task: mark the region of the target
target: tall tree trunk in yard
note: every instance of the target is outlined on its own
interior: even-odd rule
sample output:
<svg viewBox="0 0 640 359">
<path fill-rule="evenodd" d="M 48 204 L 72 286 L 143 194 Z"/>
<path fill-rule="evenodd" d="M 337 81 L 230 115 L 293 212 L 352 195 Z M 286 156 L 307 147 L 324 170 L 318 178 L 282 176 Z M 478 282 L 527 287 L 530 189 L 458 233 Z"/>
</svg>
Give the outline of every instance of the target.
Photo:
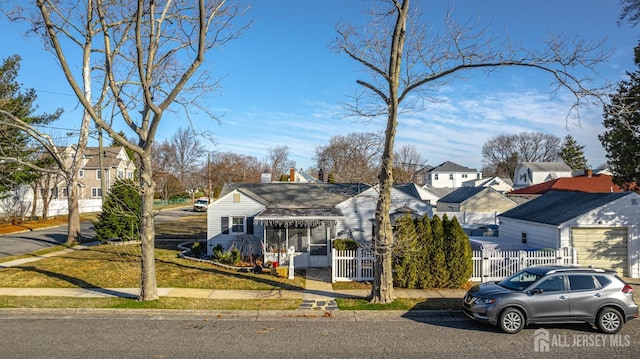
<svg viewBox="0 0 640 359">
<path fill-rule="evenodd" d="M 141 291 L 138 300 L 143 301 L 147 301 L 154 300 L 159 298 L 157 288 L 155 264 L 155 239 L 154 216 L 154 202 L 155 184 L 152 179 L 152 163 L 151 159 L 152 153 L 150 145 L 148 152 L 140 156 L 140 187 L 142 199 L 142 206 L 140 235 L 141 243 Z"/>
<path fill-rule="evenodd" d="M 385 133 L 385 141 L 380 178 L 380 193 L 376 210 L 377 234 L 374 240 L 375 263 L 374 270 L 374 280 L 370 300 L 374 303 L 389 303 L 394 300 L 393 287 L 393 270 L 392 255 L 394 243 L 393 231 L 390 220 L 391 200 L 391 192 L 393 184 L 394 150 L 394 145 L 398 121 L 398 93 L 403 50 L 405 37 L 407 14 L 409 6 L 409 0 L 405 0 L 398 9 L 397 18 L 393 34 L 388 73 L 389 95 L 387 99 L 388 113 L 387 125 Z"/>
</svg>

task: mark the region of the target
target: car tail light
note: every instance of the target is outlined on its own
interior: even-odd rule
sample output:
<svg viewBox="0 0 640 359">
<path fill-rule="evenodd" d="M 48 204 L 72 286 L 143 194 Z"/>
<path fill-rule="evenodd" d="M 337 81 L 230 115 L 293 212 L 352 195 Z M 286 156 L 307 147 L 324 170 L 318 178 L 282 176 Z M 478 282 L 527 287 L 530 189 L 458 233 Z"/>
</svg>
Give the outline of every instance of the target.
<svg viewBox="0 0 640 359">
<path fill-rule="evenodd" d="M 622 289 L 622 292 L 625 294 L 632 294 L 633 290 L 633 289 L 630 285 L 626 284 L 625 285 Z"/>
</svg>

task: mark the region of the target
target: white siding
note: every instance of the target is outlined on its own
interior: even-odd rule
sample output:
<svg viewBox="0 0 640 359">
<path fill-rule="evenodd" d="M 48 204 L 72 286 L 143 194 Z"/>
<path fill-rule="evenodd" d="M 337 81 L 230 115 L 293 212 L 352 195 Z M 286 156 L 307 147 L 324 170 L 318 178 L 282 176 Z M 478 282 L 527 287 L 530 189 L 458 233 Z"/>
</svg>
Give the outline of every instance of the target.
<svg viewBox="0 0 640 359">
<path fill-rule="evenodd" d="M 536 248 L 560 248 L 559 243 L 559 236 L 558 229 L 556 226 L 524 221 L 508 218 L 500 217 L 499 232 L 499 238 L 515 241 L 520 241 L 522 238 L 522 233 L 526 233 L 527 239 L 527 245 Z"/>
<path fill-rule="evenodd" d="M 631 193 L 626 196 L 584 214 L 559 226 L 546 225 L 500 217 L 499 238 L 520 239 L 522 232 L 527 232 L 528 244 L 532 246 L 548 247 L 553 248 L 572 247 L 571 228 L 602 228 L 615 227 L 627 229 L 629 277 L 640 278 L 640 225 L 637 220 L 640 216 L 640 195 Z"/>
<path fill-rule="evenodd" d="M 571 227 L 578 227 L 601 228 L 608 227 L 623 227 L 627 229 L 628 257 L 629 275 L 634 278 L 640 278 L 640 224 L 637 222 L 640 217 L 640 195 L 631 192 L 630 194 L 617 200 L 591 211 L 573 220 L 563 224 L 561 235 L 562 245 L 573 246 L 571 238 Z"/>
<path fill-rule="evenodd" d="M 462 187 L 464 182 L 481 178 L 481 174 L 474 172 L 434 172 L 430 174 L 431 178 L 429 179 L 427 174 L 427 178 L 426 182 L 436 188 L 455 188 Z M 436 176 L 438 177 L 436 180 Z"/>
<path fill-rule="evenodd" d="M 336 233 L 346 229 L 351 229 L 353 238 L 358 241 L 368 241 L 372 239 L 372 221 L 375 217 L 375 213 L 378 197 L 378 193 L 376 189 L 369 189 L 361 194 L 350 199 L 342 203 L 337 206 L 343 213 L 345 220 L 338 223 L 336 227 Z M 432 206 L 416 198 L 393 188 L 391 198 L 392 202 L 391 209 L 392 214 L 398 207 L 407 206 L 415 210 L 420 214 L 427 214 L 430 218 L 432 215 Z"/>
<path fill-rule="evenodd" d="M 225 249 L 229 248 L 231 242 L 237 234 L 222 234 L 221 225 L 221 217 L 254 217 L 266 208 L 264 205 L 239 192 L 234 191 L 219 199 L 214 202 L 208 207 L 207 214 L 207 234 L 208 254 L 211 255 L 212 250 L 217 244 L 221 244 Z M 263 238 L 263 225 L 257 221 L 254 221 L 254 237 Z M 234 202 L 234 194 L 240 194 L 240 202 Z M 246 220 L 245 222 L 245 231 L 246 229 Z"/>
</svg>

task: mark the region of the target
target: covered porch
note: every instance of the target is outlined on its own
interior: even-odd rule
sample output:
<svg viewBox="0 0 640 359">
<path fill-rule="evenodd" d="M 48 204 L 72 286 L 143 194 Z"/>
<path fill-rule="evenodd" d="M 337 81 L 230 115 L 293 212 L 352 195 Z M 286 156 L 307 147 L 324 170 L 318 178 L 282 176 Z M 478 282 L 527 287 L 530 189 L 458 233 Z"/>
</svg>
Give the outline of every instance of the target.
<svg viewBox="0 0 640 359">
<path fill-rule="evenodd" d="M 334 208 L 326 209 L 307 209 L 275 208 L 266 210 L 253 219 L 263 224 L 263 249 L 264 263 L 271 262 L 278 262 L 282 264 L 290 260 L 287 249 L 293 247 L 294 264 L 295 268 L 331 267 L 331 239 L 335 237 L 336 229 L 336 223 L 344 217 L 339 210 Z"/>
</svg>

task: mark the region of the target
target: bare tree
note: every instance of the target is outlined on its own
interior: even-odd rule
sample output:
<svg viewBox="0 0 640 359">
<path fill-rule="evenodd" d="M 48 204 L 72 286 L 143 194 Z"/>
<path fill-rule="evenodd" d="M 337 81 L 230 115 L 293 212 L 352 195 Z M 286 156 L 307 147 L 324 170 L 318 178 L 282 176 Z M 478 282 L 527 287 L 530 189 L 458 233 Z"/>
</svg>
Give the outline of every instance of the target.
<svg viewBox="0 0 640 359">
<path fill-rule="evenodd" d="M 331 175 L 335 182 L 348 183 L 376 183 L 376 179 L 379 169 L 382 150 L 383 137 L 381 133 L 353 133 L 346 135 L 336 135 L 331 138 L 328 145 L 316 147 L 315 154 L 315 159 L 317 167 L 323 170 L 327 175 Z"/>
<path fill-rule="evenodd" d="M 203 169 L 203 177 L 207 176 L 215 193 L 219 193 L 225 183 L 236 182 L 256 183 L 260 182 L 262 173 L 265 168 L 269 168 L 267 164 L 258 161 L 256 157 L 237 154 L 232 152 L 214 152 L 210 157 L 210 162 L 208 166 Z M 209 172 L 208 176 L 205 172 Z"/>
<path fill-rule="evenodd" d="M 193 188 L 199 185 L 202 185 L 201 180 L 194 175 L 202 165 L 206 151 L 205 147 L 199 142 L 197 136 L 191 128 L 183 129 L 181 126 L 168 141 L 164 141 L 155 147 L 153 162 L 161 165 L 162 170 L 173 174 L 185 188 Z"/>
<path fill-rule="evenodd" d="M 590 43 L 564 36 L 552 36 L 541 50 L 527 49 L 517 43 L 510 42 L 508 36 L 501 39 L 472 24 L 460 24 L 454 21 L 450 15 L 445 18 L 443 34 L 427 31 L 416 8 L 409 6 L 410 0 L 385 0 L 381 8 L 374 9 L 372 19 L 361 31 L 351 26 L 339 25 L 335 48 L 344 53 L 363 67 L 370 75 L 369 80 L 357 80 L 362 89 L 345 107 L 352 115 L 368 118 L 379 116 L 386 116 L 387 123 L 380 176 L 380 194 L 376 211 L 377 230 L 372 243 L 376 258 L 374 266 L 374 280 L 371 293 L 371 302 L 387 303 L 393 301 L 392 252 L 394 241 L 389 215 L 394 162 L 394 144 L 399 114 L 404 110 L 420 108 L 421 102 L 429 99 L 428 95 L 446 80 L 452 80 L 466 70 L 477 69 L 492 69 L 514 66 L 538 70 L 550 76 L 556 83 L 555 91 L 566 89 L 575 96 L 577 106 L 588 96 L 600 97 L 601 93 L 589 87 L 589 79 L 576 76 L 573 72 L 582 69 L 590 70 L 609 56 L 602 50 L 601 43 Z"/>
<path fill-rule="evenodd" d="M 483 171 L 486 175 L 513 178 L 517 165 L 522 162 L 554 162 L 560 160 L 560 154 L 561 139 L 555 135 L 537 132 L 525 132 L 518 134 L 501 134 L 490 138 L 483 144 L 482 153 L 484 166 Z"/>
<path fill-rule="evenodd" d="M 141 245 L 141 291 L 138 299 L 144 301 L 158 299 L 155 269 L 153 202 L 155 187 L 152 165 L 153 145 L 158 127 L 163 117 L 172 104 L 182 105 L 185 112 L 190 107 L 199 106 L 198 96 L 210 92 L 215 84 L 210 73 L 200 69 L 207 51 L 214 47 L 221 46 L 242 34 L 249 24 L 233 29 L 233 20 L 242 13 L 238 5 L 228 5 L 225 0 L 199 0 L 114 2 L 101 0 L 89 0 L 81 5 L 73 1 L 36 0 L 39 13 L 36 21 L 41 22 L 44 35 L 55 54 L 65 76 L 77 98 L 98 127 L 104 129 L 112 139 L 135 152 L 139 160 L 139 179 L 142 196 Z M 105 105 L 98 108 L 86 97 L 73 72 L 74 63 L 69 61 L 74 54 L 68 47 L 62 36 L 83 43 L 89 39 L 94 40 L 88 51 L 101 61 L 90 68 L 92 83 L 108 96 L 110 107 Z M 115 130 L 119 122 L 127 126 L 137 135 L 136 141 L 130 141 Z"/>
<path fill-rule="evenodd" d="M 282 175 L 288 173 L 291 168 L 295 168 L 296 164 L 295 161 L 289 159 L 290 153 L 290 148 L 285 145 L 278 146 L 267 148 L 267 161 L 270 165 L 272 176 L 272 180 L 279 180 Z"/>
<path fill-rule="evenodd" d="M 415 182 L 416 171 L 424 166 L 426 162 L 415 146 L 409 144 L 401 147 L 395 154 L 394 182 L 404 183 Z"/>
</svg>

